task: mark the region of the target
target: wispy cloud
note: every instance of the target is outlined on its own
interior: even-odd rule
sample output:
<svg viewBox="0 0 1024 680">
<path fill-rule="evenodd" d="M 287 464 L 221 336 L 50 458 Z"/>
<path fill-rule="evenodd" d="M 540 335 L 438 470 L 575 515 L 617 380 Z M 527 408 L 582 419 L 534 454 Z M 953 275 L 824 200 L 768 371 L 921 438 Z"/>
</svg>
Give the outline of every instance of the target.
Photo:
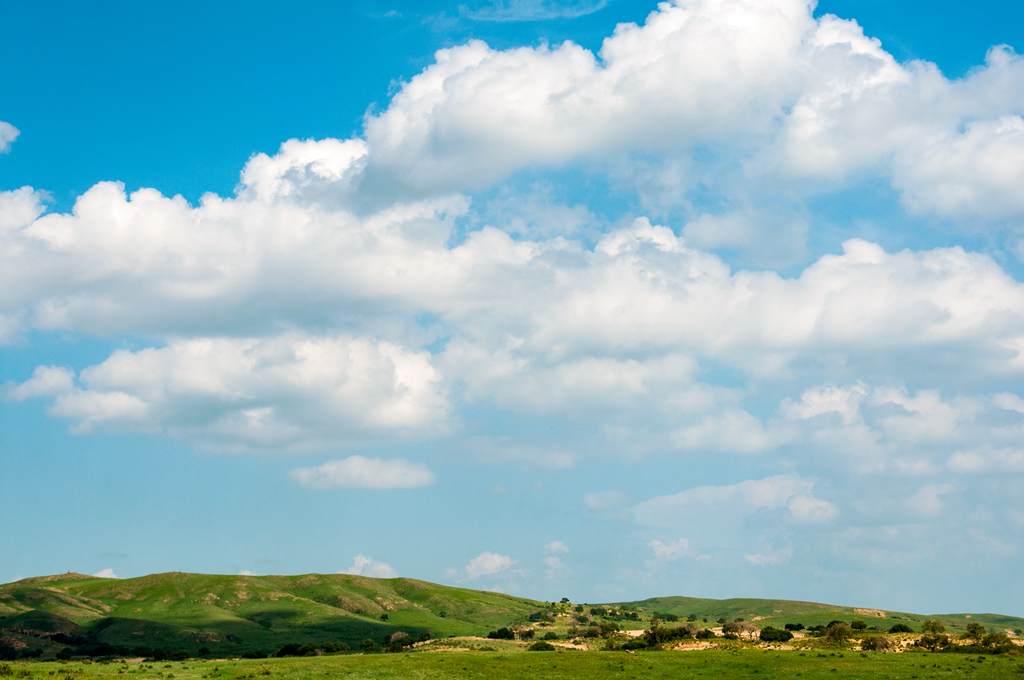
<svg viewBox="0 0 1024 680">
<path fill-rule="evenodd" d="M 436 476 L 423 463 L 413 463 L 403 459 L 386 460 L 378 458 L 367 458 L 357 455 L 341 460 L 329 461 L 318 467 L 292 469 L 288 475 L 298 484 L 307 488 L 323 490 L 330 489 L 403 489 L 429 486 L 435 483 Z"/>
<path fill-rule="evenodd" d="M 495 0 L 491 5 L 473 10 L 461 8 L 464 15 L 476 21 L 497 22 L 539 21 L 557 19 L 571 19 L 589 15 L 602 9 L 609 4 L 610 0 L 559 1 L 555 0 Z"/>
</svg>

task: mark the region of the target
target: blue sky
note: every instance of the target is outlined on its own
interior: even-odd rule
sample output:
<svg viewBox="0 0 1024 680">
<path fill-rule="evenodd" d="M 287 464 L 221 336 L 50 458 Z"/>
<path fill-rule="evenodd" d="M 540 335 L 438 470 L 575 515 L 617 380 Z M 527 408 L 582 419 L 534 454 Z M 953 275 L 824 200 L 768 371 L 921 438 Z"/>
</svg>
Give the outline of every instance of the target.
<svg viewBox="0 0 1024 680">
<path fill-rule="evenodd" d="M 660 595 L 784 597 L 924 612 L 989 611 L 1023 615 L 1017 567 L 1024 544 L 1024 392 L 1024 118 L 1024 10 L 1016 3 L 921 3 L 764 1 L 386 3 L 145 4 L 7 3 L 0 109 L 0 503 L 0 580 L 71 570 L 128 577 L 163 571 L 400 575 L 546 599 L 617 601 Z"/>
</svg>

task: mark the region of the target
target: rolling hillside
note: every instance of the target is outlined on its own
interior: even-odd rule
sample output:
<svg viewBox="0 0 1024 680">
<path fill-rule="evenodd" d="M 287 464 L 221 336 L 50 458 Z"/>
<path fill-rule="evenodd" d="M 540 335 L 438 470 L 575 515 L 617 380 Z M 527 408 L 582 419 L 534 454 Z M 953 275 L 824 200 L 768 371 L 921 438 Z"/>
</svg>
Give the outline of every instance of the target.
<svg viewBox="0 0 1024 680">
<path fill-rule="evenodd" d="M 191 650 L 208 649 L 214 654 L 238 654 L 251 650 L 271 651 L 289 643 L 340 641 L 353 646 L 367 637 L 376 640 L 399 630 L 412 635 L 428 632 L 434 635 L 480 635 L 526 617 L 546 604 L 499 594 L 442 586 L 406 578 L 380 579 L 349 575 L 235 576 L 165 573 L 130 579 L 102 579 L 73 573 L 22 580 L 0 588 L 0 625 L 10 635 L 23 635 L 22 631 L 52 632 L 34 627 L 26 618 L 28 611 L 55 615 L 41 627 L 52 628 L 57 616 L 106 645 Z M 42 642 L 49 637 L 36 636 Z"/>
<path fill-rule="evenodd" d="M 1024 619 L 990 614 L 920 615 L 795 601 L 756 599 L 715 600 L 681 597 L 668 597 L 603 605 L 577 605 L 540 602 L 501 594 L 449 587 L 406 578 L 378 579 L 351 575 L 237 576 L 168 573 L 121 580 L 71 573 L 20 580 L 0 587 L 0 646 L 22 650 L 38 649 L 49 656 L 64 648 L 91 649 L 97 655 L 109 647 L 145 655 L 150 650 L 188 650 L 192 655 L 239 656 L 249 652 L 272 652 L 287 644 L 342 642 L 354 648 L 365 638 L 381 641 L 386 636 L 400 631 L 414 637 L 426 632 L 435 637 L 483 635 L 500 627 L 527 624 L 531 619 L 543 618 L 545 627 L 564 636 L 570 628 L 609 619 L 626 628 L 646 628 L 655 612 L 709 623 L 740 618 L 760 626 L 799 622 L 809 626 L 830 621 L 860 619 L 884 629 L 899 621 L 917 628 L 926 618 L 936 618 L 955 631 L 974 621 L 995 630 L 1010 632 L 1024 628 Z"/>
</svg>

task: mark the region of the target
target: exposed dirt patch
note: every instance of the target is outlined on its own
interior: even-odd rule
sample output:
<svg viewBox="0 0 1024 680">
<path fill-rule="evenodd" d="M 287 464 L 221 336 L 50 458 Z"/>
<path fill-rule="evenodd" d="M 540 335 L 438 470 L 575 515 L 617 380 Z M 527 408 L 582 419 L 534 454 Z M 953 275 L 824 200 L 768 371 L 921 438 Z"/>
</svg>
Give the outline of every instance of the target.
<svg viewBox="0 0 1024 680">
<path fill-rule="evenodd" d="M 875 617 L 882 618 L 886 618 L 886 612 L 882 610 L 858 608 L 854 608 L 854 613 L 859 615 Z"/>
</svg>

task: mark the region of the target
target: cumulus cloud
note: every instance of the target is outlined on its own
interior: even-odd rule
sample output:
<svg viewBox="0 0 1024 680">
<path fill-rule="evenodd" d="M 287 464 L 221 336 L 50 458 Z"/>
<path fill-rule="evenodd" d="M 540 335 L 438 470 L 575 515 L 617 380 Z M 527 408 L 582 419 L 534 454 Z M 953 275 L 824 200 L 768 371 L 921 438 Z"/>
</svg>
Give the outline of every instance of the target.
<svg viewBox="0 0 1024 680">
<path fill-rule="evenodd" d="M 94 577 L 110 579 L 120 579 L 121 577 L 115 574 L 112 568 L 105 568 L 93 574 Z"/>
<path fill-rule="evenodd" d="M 369 459 L 358 455 L 341 460 L 329 461 L 318 467 L 292 469 L 288 475 L 296 482 L 302 486 L 314 489 L 347 489 L 356 488 L 379 489 L 414 488 L 430 486 L 437 480 L 435 476 L 423 463 L 412 463 L 401 459 L 385 460 L 378 458 Z"/>
<path fill-rule="evenodd" d="M 567 553 L 571 551 L 565 544 L 557 540 L 545 545 L 545 550 L 551 553 Z"/>
<path fill-rule="evenodd" d="M 76 379 L 74 372 L 62 367 L 38 367 L 31 379 L 8 390 L 8 398 L 19 400 L 46 396 L 53 397 L 52 414 L 72 420 L 76 432 L 87 432 L 94 428 L 153 432 L 184 437 L 206 446 L 243 449 L 294 448 L 356 441 L 374 432 L 413 432 L 444 427 L 449 405 L 440 390 L 439 378 L 426 353 L 414 353 L 392 343 L 343 336 L 327 337 L 290 334 L 283 336 L 245 339 L 209 338 L 173 341 L 169 346 L 138 351 L 118 350 L 102 363 L 82 370 Z"/>
<path fill-rule="evenodd" d="M 442 192 L 489 184 L 524 166 L 558 165 L 580 158 L 606 158 L 642 152 L 689 158 L 695 145 L 717 143 L 729 149 L 729 163 L 739 158 L 749 176 L 768 176 L 781 168 L 789 176 L 834 186 L 852 173 L 867 171 L 889 177 L 911 209 L 958 216 L 1004 217 L 1022 212 L 1018 186 L 1024 171 L 1019 115 L 1024 63 L 1006 46 L 991 49 L 985 67 L 958 81 L 947 80 L 933 64 L 922 62 L 900 64 L 855 22 L 828 15 L 813 19 L 813 4 L 802 0 L 775 0 L 753 4 L 739 1 L 692 0 L 661 4 L 641 25 L 621 24 L 596 55 L 574 43 L 499 51 L 479 41 L 438 51 L 434 64 L 405 84 L 384 112 L 365 121 L 370 171 L 383 171 L 415 192 Z M 672 181 L 698 181 L 674 171 Z"/>
<path fill-rule="evenodd" d="M 353 566 L 340 573 L 366 576 L 376 578 L 394 578 L 398 577 L 398 573 L 394 568 L 387 564 L 373 559 L 360 554 L 355 557 L 353 562 Z"/>
<path fill-rule="evenodd" d="M 5 153 L 9 151 L 11 143 L 16 140 L 20 133 L 20 131 L 12 125 L 3 121 L 0 121 L 0 153 Z"/>
<path fill-rule="evenodd" d="M 473 580 L 485 575 L 492 575 L 508 569 L 516 563 L 510 556 L 485 551 L 471 560 L 466 566 L 464 570 L 468 579 Z"/>
</svg>

